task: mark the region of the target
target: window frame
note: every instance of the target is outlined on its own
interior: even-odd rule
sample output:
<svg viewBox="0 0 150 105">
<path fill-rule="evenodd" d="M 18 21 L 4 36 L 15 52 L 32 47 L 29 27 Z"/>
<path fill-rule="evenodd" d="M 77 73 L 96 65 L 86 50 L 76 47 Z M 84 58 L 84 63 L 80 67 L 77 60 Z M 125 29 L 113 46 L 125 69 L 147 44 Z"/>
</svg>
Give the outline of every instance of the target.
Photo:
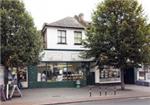
<svg viewBox="0 0 150 105">
<path fill-rule="evenodd" d="M 67 44 L 67 41 L 66 30 L 57 30 L 57 33 L 58 37 L 57 35 L 58 41 L 57 45 L 58 44 Z M 65 32 L 64 37 L 62 33 L 64 32 L 64 34 Z M 64 42 L 62 41 L 65 40 Z"/>
<path fill-rule="evenodd" d="M 74 31 L 74 45 L 82 45 L 82 31 Z M 79 33 L 81 33 L 79 34 Z M 80 35 L 80 36 L 79 36 Z"/>
</svg>

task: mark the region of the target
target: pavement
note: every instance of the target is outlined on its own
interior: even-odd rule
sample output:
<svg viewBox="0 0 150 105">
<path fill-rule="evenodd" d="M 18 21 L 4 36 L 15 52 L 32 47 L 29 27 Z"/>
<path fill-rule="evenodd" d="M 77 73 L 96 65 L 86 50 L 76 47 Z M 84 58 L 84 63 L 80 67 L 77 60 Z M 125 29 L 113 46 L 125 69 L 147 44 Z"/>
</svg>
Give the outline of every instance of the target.
<svg viewBox="0 0 150 105">
<path fill-rule="evenodd" d="M 94 101 L 86 102 L 75 103 L 65 104 L 62 105 L 150 105 L 150 97 L 148 98 L 135 98 L 125 99 L 121 99 L 117 100 L 119 99 L 107 100 Z"/>
<path fill-rule="evenodd" d="M 30 89 L 26 89 L 22 90 L 23 96 L 21 97 L 15 97 L 10 100 L 4 101 L 6 102 L 1 102 L 0 105 L 53 105 L 64 104 L 73 103 L 84 102 L 104 100 L 121 99 L 129 98 L 144 97 L 150 97 L 150 87 L 141 86 L 133 85 L 126 85 L 126 90 L 122 91 L 120 88 L 120 86 L 118 86 L 115 88 L 112 86 L 107 87 L 103 87 L 100 89 L 99 88 L 98 86 L 90 86 L 79 88 L 44 88 Z M 118 90 L 116 92 L 116 96 L 114 90 Z M 101 97 L 100 95 L 100 91 L 101 89 Z M 90 93 L 91 91 L 91 96 L 90 97 Z M 91 87 L 91 90 L 90 89 Z"/>
</svg>

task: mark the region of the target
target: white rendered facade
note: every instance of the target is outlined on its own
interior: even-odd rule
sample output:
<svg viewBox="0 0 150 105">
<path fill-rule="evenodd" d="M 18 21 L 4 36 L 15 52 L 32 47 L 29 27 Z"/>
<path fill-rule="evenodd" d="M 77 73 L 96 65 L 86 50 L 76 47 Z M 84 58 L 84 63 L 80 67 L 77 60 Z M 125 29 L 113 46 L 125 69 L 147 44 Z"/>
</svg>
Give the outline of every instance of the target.
<svg viewBox="0 0 150 105">
<path fill-rule="evenodd" d="M 77 29 L 63 28 L 49 27 L 48 27 L 46 31 L 47 39 L 46 38 L 47 44 L 47 49 L 65 49 L 80 50 L 84 50 L 85 48 L 81 45 L 75 45 L 74 42 L 74 32 L 76 31 L 80 31 L 82 34 L 82 39 L 85 39 L 85 31 L 82 29 Z M 66 44 L 58 44 L 58 30 L 65 30 L 66 32 Z"/>
<path fill-rule="evenodd" d="M 86 38 L 84 29 L 67 28 L 51 27 L 47 27 L 45 31 L 45 36 L 46 48 L 43 52 L 44 56 L 42 57 L 42 61 L 89 61 L 86 59 L 84 59 L 80 57 L 81 55 L 81 51 L 87 50 L 88 49 L 84 48 L 82 44 L 80 45 L 75 45 L 74 38 L 74 33 L 77 32 L 81 32 L 82 34 L 82 40 Z M 58 43 L 58 31 L 61 30 L 62 30 L 66 32 L 66 44 L 62 44 Z"/>
</svg>

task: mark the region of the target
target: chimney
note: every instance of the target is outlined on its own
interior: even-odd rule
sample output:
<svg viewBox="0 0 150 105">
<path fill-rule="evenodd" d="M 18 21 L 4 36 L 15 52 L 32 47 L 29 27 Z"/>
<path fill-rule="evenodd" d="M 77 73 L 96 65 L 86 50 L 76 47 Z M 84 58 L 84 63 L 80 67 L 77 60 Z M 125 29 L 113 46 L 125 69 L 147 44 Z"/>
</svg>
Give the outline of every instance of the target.
<svg viewBox="0 0 150 105">
<path fill-rule="evenodd" d="M 78 22 L 84 26 L 87 26 L 87 24 L 85 20 L 84 19 L 84 15 L 85 14 L 81 13 L 77 16 L 76 14 L 74 17 Z"/>
<path fill-rule="evenodd" d="M 80 13 L 78 17 L 79 17 L 79 21 L 82 21 L 80 22 L 84 21 L 84 14 L 82 13 Z"/>
</svg>

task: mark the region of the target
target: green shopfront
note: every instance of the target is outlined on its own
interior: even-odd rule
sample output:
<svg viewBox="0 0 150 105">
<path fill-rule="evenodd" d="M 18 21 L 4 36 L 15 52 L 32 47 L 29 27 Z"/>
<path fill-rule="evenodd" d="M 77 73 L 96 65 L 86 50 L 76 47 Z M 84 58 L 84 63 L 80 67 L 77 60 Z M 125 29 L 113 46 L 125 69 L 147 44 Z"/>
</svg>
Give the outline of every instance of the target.
<svg viewBox="0 0 150 105">
<path fill-rule="evenodd" d="M 41 62 L 41 63 L 35 66 L 30 66 L 28 69 L 28 76 L 29 80 L 28 84 L 29 88 L 42 88 L 59 87 L 76 87 L 76 81 L 79 80 L 80 80 L 81 87 L 87 85 L 87 80 L 86 82 L 87 75 L 89 71 L 89 63 L 87 62 Z"/>
<path fill-rule="evenodd" d="M 45 52 L 50 56 L 50 55 L 53 54 L 52 58 L 53 57 L 54 59 L 49 60 L 48 57 L 43 58 L 41 62 L 37 65 L 33 66 L 29 66 L 28 69 L 28 88 L 41 88 L 66 87 L 76 87 L 77 80 L 80 80 L 80 86 L 86 86 L 87 84 L 87 78 L 90 71 L 90 61 L 86 60 L 81 60 L 83 59 L 74 56 L 72 59 L 68 57 L 69 55 L 69 53 L 71 58 L 72 56 L 76 54 L 77 55 L 77 51 L 72 53 L 72 51 L 58 51 L 57 50 L 57 55 L 54 55 L 55 52 L 56 53 L 54 50 L 49 50 Z M 61 53 L 63 55 L 58 55 Z M 62 58 L 64 57 L 65 59 Z M 48 53 L 46 52 L 50 52 Z M 65 57 L 66 55 L 67 57 Z M 51 52 L 51 54 L 50 53 Z"/>
</svg>

